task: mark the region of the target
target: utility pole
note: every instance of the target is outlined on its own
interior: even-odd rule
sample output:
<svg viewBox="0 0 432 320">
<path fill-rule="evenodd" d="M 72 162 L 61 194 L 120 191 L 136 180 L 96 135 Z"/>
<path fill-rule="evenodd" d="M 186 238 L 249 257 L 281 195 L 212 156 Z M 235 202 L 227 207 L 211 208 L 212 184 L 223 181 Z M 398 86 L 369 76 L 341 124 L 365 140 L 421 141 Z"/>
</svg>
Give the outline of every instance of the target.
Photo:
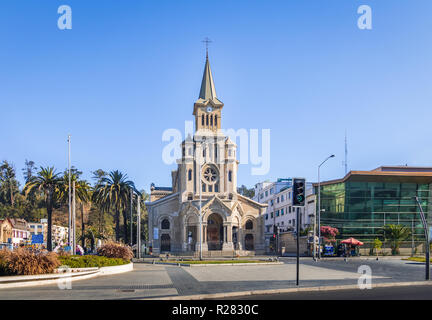
<svg viewBox="0 0 432 320">
<path fill-rule="evenodd" d="M 70 150 L 71 150 L 70 145 L 71 140 L 71 136 L 69 133 L 68 138 L 68 186 L 68 198 L 69 214 L 68 227 L 69 225 L 68 238 L 68 242 L 69 246 L 71 246 L 72 238 L 71 234 L 72 218 L 71 197 L 71 169 L 70 165 L 71 161 Z"/>
<path fill-rule="evenodd" d="M 320 231 L 321 225 L 321 195 L 320 172 L 320 167 L 329 159 L 335 157 L 335 155 L 331 155 L 325 159 L 318 167 L 318 258 L 321 259 L 321 229 Z"/>
<path fill-rule="evenodd" d="M 137 195 L 137 252 L 137 257 L 138 259 L 141 258 L 141 223 L 140 204 L 140 195 Z"/>
<path fill-rule="evenodd" d="M 72 195 L 73 199 L 72 206 L 72 222 L 73 234 L 72 232 L 73 238 L 72 243 L 73 247 L 72 250 L 72 254 L 75 255 L 76 253 L 76 211 L 76 200 L 75 185 L 75 181 L 73 181 L 73 186 Z"/>
<path fill-rule="evenodd" d="M 300 208 L 298 207 L 296 207 L 296 247 L 297 251 L 296 262 L 296 284 L 298 287 L 299 283 L 299 257 L 300 259 L 299 252 L 299 247 L 300 229 L 300 212 L 299 214 Z"/>
<path fill-rule="evenodd" d="M 130 188 L 130 236 L 130 244 L 132 247 L 133 243 L 133 190 L 134 189 Z"/>
</svg>

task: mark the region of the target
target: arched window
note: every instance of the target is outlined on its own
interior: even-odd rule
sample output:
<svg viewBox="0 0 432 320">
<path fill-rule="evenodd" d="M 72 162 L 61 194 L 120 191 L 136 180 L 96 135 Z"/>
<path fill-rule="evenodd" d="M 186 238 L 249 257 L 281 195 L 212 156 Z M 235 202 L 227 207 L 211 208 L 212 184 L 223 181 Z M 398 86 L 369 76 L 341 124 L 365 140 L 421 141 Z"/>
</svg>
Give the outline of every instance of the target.
<svg viewBox="0 0 432 320">
<path fill-rule="evenodd" d="M 253 222 L 250 220 L 248 220 L 245 225 L 245 228 L 248 230 L 252 230 L 253 228 Z"/>
<path fill-rule="evenodd" d="M 189 169 L 188 172 L 188 180 L 191 181 L 192 179 L 192 169 Z"/>
<path fill-rule="evenodd" d="M 228 179 L 231 183 L 232 179 L 232 172 L 233 171 L 229 170 L 228 175 Z"/>
<path fill-rule="evenodd" d="M 211 115 L 210 118 L 210 125 L 213 126 L 213 115 Z"/>
<path fill-rule="evenodd" d="M 204 113 L 202 116 L 202 126 L 204 126 Z"/>
<path fill-rule="evenodd" d="M 206 124 L 208 127 L 209 123 L 209 115 L 207 115 L 206 118 Z"/>
<path fill-rule="evenodd" d="M 215 115 L 215 126 L 217 126 L 217 119 L 218 119 L 217 115 Z"/>
<path fill-rule="evenodd" d="M 161 224 L 161 229 L 170 229 L 170 223 L 168 219 L 164 219 Z"/>
</svg>

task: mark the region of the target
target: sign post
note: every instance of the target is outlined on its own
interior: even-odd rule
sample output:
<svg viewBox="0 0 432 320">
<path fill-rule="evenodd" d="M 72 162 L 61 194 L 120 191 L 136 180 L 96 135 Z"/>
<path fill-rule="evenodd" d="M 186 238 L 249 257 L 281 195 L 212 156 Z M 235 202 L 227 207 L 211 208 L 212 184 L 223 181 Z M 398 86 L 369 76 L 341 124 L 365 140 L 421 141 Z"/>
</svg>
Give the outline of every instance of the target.
<svg viewBox="0 0 432 320">
<path fill-rule="evenodd" d="M 425 262 L 426 267 L 425 274 L 425 279 L 428 280 L 430 279 L 430 245 L 429 234 L 429 230 L 425 216 L 423 210 L 419 201 L 418 196 L 416 196 L 415 199 L 419 208 L 422 222 L 424 229 L 425 239 L 425 243 L 426 249 L 425 247 L 426 254 L 425 252 L 426 257 Z"/>
<path fill-rule="evenodd" d="M 292 203 L 294 208 L 296 208 L 296 245 L 297 249 L 296 260 L 296 285 L 299 286 L 299 257 L 300 259 L 299 250 L 300 226 L 300 208 L 304 208 L 305 204 L 305 198 L 306 180 L 303 178 L 293 178 Z"/>
</svg>

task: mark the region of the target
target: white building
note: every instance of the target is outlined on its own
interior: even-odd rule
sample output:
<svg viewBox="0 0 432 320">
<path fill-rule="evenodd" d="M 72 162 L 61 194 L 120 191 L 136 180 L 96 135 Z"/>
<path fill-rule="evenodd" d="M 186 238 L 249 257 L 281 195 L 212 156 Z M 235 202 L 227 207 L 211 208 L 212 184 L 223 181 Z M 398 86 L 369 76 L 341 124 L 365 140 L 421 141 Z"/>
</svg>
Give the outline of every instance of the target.
<svg viewBox="0 0 432 320">
<path fill-rule="evenodd" d="M 52 225 L 52 241 L 56 244 L 63 244 L 67 242 L 68 234 L 68 227 L 65 227 L 56 225 Z M 47 220 L 48 219 L 41 219 L 41 223 L 30 222 L 29 225 L 29 231 L 32 236 L 34 235 L 43 234 L 43 240 L 46 245 L 48 225 Z"/>
<path fill-rule="evenodd" d="M 23 219 L 10 219 L 12 223 L 12 242 L 13 246 L 17 247 L 21 244 L 23 244 L 27 243 L 30 238 L 30 233 L 28 230 L 28 226 L 27 222 Z"/>
<path fill-rule="evenodd" d="M 264 215 L 266 246 L 269 246 L 273 236 L 274 226 L 278 227 L 279 232 L 285 232 L 294 231 L 296 226 L 296 209 L 299 210 L 300 218 L 300 226 L 301 230 L 304 230 L 310 226 L 313 226 L 314 220 L 314 215 L 315 211 L 314 206 L 315 201 L 313 192 L 312 183 L 306 183 L 306 201 L 304 208 L 294 208 L 292 205 L 292 179 L 279 179 L 275 182 L 263 182 L 255 184 L 255 201 L 268 204 L 267 210 Z"/>
</svg>

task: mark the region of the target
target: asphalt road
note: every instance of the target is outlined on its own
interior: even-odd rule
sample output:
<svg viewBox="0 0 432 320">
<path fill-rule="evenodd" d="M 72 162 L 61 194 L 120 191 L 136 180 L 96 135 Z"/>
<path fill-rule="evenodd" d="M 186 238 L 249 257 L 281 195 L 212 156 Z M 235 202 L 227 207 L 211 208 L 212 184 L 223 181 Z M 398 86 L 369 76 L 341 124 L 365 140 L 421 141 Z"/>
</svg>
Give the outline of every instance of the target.
<svg viewBox="0 0 432 320">
<path fill-rule="evenodd" d="M 44 299 L 64 300 L 79 299 L 89 300 L 94 299 L 140 299 L 178 296 L 259 290 L 291 288 L 295 287 L 295 258 L 280 258 L 284 265 L 232 266 L 218 266 L 194 268 L 136 263 L 133 271 L 122 274 L 105 276 L 85 280 L 73 281 L 71 290 L 60 290 L 56 284 L 23 288 L 0 289 L 0 300 L 11 299 L 23 300 Z M 364 264 L 371 268 L 374 283 L 424 281 L 425 264 L 399 260 L 384 259 L 377 261 L 373 259 L 350 259 L 346 262 L 342 259 L 324 259 L 315 262 L 310 258 L 301 258 L 300 287 L 306 287 L 344 285 L 352 285 L 357 283 L 359 277 L 358 268 Z M 423 299 L 429 299 L 432 286 L 415 290 L 408 288 L 393 288 L 365 290 L 350 290 L 343 292 L 334 291 L 325 293 L 321 292 L 295 293 L 279 295 L 249 296 L 244 299 L 322 299 L 323 295 L 328 299 L 342 299 L 385 299 L 388 293 L 399 294 L 395 299 L 409 299 L 416 297 Z M 412 290 L 412 294 L 405 290 Z"/>
<path fill-rule="evenodd" d="M 277 294 L 259 295 L 254 295 L 239 297 L 227 298 L 221 300 L 432 300 L 432 286 L 426 285 L 428 286 L 411 286 L 395 287 L 366 289 L 360 290 L 361 289 L 346 290 L 302 292 Z"/>
</svg>

